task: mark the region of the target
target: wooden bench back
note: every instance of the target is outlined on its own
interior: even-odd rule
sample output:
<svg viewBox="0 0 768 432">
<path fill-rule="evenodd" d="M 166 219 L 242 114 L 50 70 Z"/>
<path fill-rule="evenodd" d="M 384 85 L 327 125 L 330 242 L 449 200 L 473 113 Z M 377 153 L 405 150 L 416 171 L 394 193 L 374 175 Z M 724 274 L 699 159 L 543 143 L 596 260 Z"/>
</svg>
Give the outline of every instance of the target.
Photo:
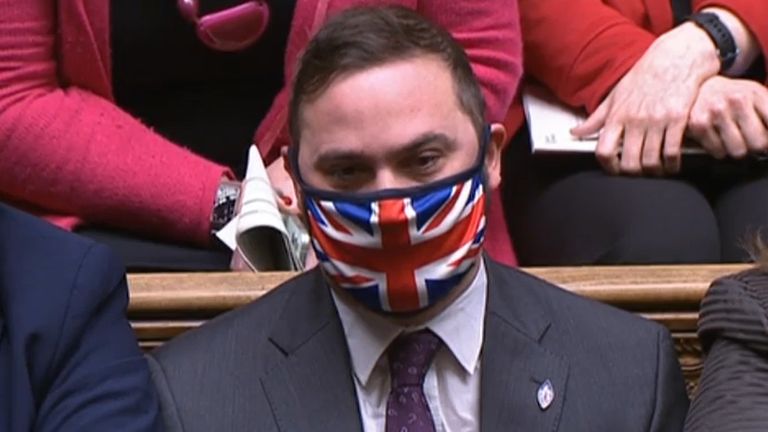
<svg viewBox="0 0 768 432">
<path fill-rule="evenodd" d="M 695 390 L 702 364 L 701 348 L 696 335 L 699 303 L 710 284 L 716 278 L 745 269 L 745 265 L 695 265 L 691 266 L 633 266 L 530 268 L 525 270 L 541 278 L 564 287 L 573 292 L 644 316 L 668 327 L 673 336 L 680 361 L 691 393 Z M 219 314 L 249 303 L 294 275 L 290 273 L 176 273 L 172 274 L 132 274 L 128 276 L 131 293 L 129 315 L 141 345 L 146 349 L 150 349 L 187 330 L 195 327 Z"/>
</svg>

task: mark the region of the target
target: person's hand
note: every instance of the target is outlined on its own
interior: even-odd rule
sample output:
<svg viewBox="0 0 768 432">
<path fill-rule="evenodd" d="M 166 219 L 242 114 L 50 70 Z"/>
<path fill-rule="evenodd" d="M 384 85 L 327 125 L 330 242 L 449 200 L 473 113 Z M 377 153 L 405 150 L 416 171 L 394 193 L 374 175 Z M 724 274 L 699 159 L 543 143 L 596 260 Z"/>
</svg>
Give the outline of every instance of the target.
<svg viewBox="0 0 768 432">
<path fill-rule="evenodd" d="M 727 156 L 734 158 L 742 158 L 749 153 L 764 152 L 768 149 L 768 89 L 761 84 L 753 81 L 728 78 L 717 76 L 706 81 L 701 88 L 691 111 L 687 127 L 687 135 L 695 140 L 709 153 L 716 158 L 721 159 Z"/>
<path fill-rule="evenodd" d="M 267 173 L 276 195 L 278 206 L 281 212 L 288 214 L 299 216 L 299 219 L 302 220 L 293 181 L 285 168 L 283 158 L 287 157 L 284 151 L 283 156 L 274 161 L 267 168 Z M 307 270 L 317 265 L 317 259 L 313 249 L 310 247 L 307 253 L 304 264 L 304 269 Z"/>
<path fill-rule="evenodd" d="M 298 204 L 293 182 L 289 174 L 285 169 L 282 157 L 278 158 L 267 167 L 267 173 L 276 196 L 276 200 L 280 211 L 287 214 L 295 215 L 299 215 L 299 211 Z"/>
<path fill-rule="evenodd" d="M 585 122 L 571 131 L 575 137 L 585 137 L 600 133 L 596 151 L 596 158 L 608 172 L 615 174 L 654 174 L 673 173 L 679 171 L 682 139 L 686 128 L 689 113 L 701 84 L 707 79 L 717 74 L 720 66 L 716 48 L 707 34 L 692 23 L 686 23 L 659 37 L 627 74 L 623 77 L 597 109 Z"/>
</svg>

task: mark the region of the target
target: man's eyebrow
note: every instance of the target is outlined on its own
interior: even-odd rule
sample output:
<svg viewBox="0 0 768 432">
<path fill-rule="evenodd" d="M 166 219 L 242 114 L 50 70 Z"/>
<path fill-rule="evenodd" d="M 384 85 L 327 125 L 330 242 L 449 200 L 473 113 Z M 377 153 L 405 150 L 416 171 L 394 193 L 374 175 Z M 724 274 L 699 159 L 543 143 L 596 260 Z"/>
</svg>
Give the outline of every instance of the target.
<svg viewBox="0 0 768 432">
<path fill-rule="evenodd" d="M 370 158 L 370 156 L 361 151 L 353 150 L 328 150 L 318 155 L 313 164 L 316 167 L 322 167 L 331 165 L 336 162 L 345 161 L 363 161 Z"/>
<path fill-rule="evenodd" d="M 448 149 L 452 149 L 456 148 L 456 142 L 444 133 L 434 132 L 426 132 L 409 141 L 403 146 L 394 152 L 397 155 L 409 154 L 417 151 L 422 147 L 429 144 L 436 143 Z M 364 161 L 372 158 L 363 151 L 357 150 L 340 150 L 332 149 L 323 152 L 317 156 L 313 164 L 316 168 L 330 165 L 336 162 L 345 161 Z"/>
</svg>

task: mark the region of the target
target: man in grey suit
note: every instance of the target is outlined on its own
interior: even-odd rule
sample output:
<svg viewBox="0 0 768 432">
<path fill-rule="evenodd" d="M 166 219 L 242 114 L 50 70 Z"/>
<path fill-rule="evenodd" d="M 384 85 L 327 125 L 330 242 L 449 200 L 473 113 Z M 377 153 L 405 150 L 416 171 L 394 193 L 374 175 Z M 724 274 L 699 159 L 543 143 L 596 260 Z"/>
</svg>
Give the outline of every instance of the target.
<svg viewBox="0 0 768 432">
<path fill-rule="evenodd" d="M 310 230 L 319 266 L 282 285 L 254 303 L 220 317 L 158 349 L 149 357 L 169 431 L 510 431 L 681 431 L 688 403 L 679 366 L 667 331 L 654 323 L 578 296 L 482 256 L 487 190 L 500 184 L 500 152 L 506 136 L 501 124 L 485 125 L 483 97 L 463 51 L 447 34 L 411 12 L 395 8 L 364 8 L 342 12 L 326 24 L 307 47 L 295 78 L 291 103 L 291 132 L 294 144 L 284 157 L 297 189 L 303 218 Z"/>
</svg>

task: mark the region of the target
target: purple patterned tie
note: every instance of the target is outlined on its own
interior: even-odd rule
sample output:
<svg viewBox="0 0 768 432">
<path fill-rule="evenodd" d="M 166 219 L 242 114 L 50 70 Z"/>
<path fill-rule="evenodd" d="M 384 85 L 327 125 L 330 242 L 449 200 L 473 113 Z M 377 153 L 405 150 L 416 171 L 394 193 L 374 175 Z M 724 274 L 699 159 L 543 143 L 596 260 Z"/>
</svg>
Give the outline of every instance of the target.
<svg viewBox="0 0 768 432">
<path fill-rule="evenodd" d="M 423 384 L 426 374 L 435 355 L 442 344 L 441 340 L 428 329 L 400 336 L 388 347 L 388 355 L 391 379 L 391 390 L 387 401 L 386 432 L 435 432 L 435 426 L 423 389 Z"/>
</svg>

